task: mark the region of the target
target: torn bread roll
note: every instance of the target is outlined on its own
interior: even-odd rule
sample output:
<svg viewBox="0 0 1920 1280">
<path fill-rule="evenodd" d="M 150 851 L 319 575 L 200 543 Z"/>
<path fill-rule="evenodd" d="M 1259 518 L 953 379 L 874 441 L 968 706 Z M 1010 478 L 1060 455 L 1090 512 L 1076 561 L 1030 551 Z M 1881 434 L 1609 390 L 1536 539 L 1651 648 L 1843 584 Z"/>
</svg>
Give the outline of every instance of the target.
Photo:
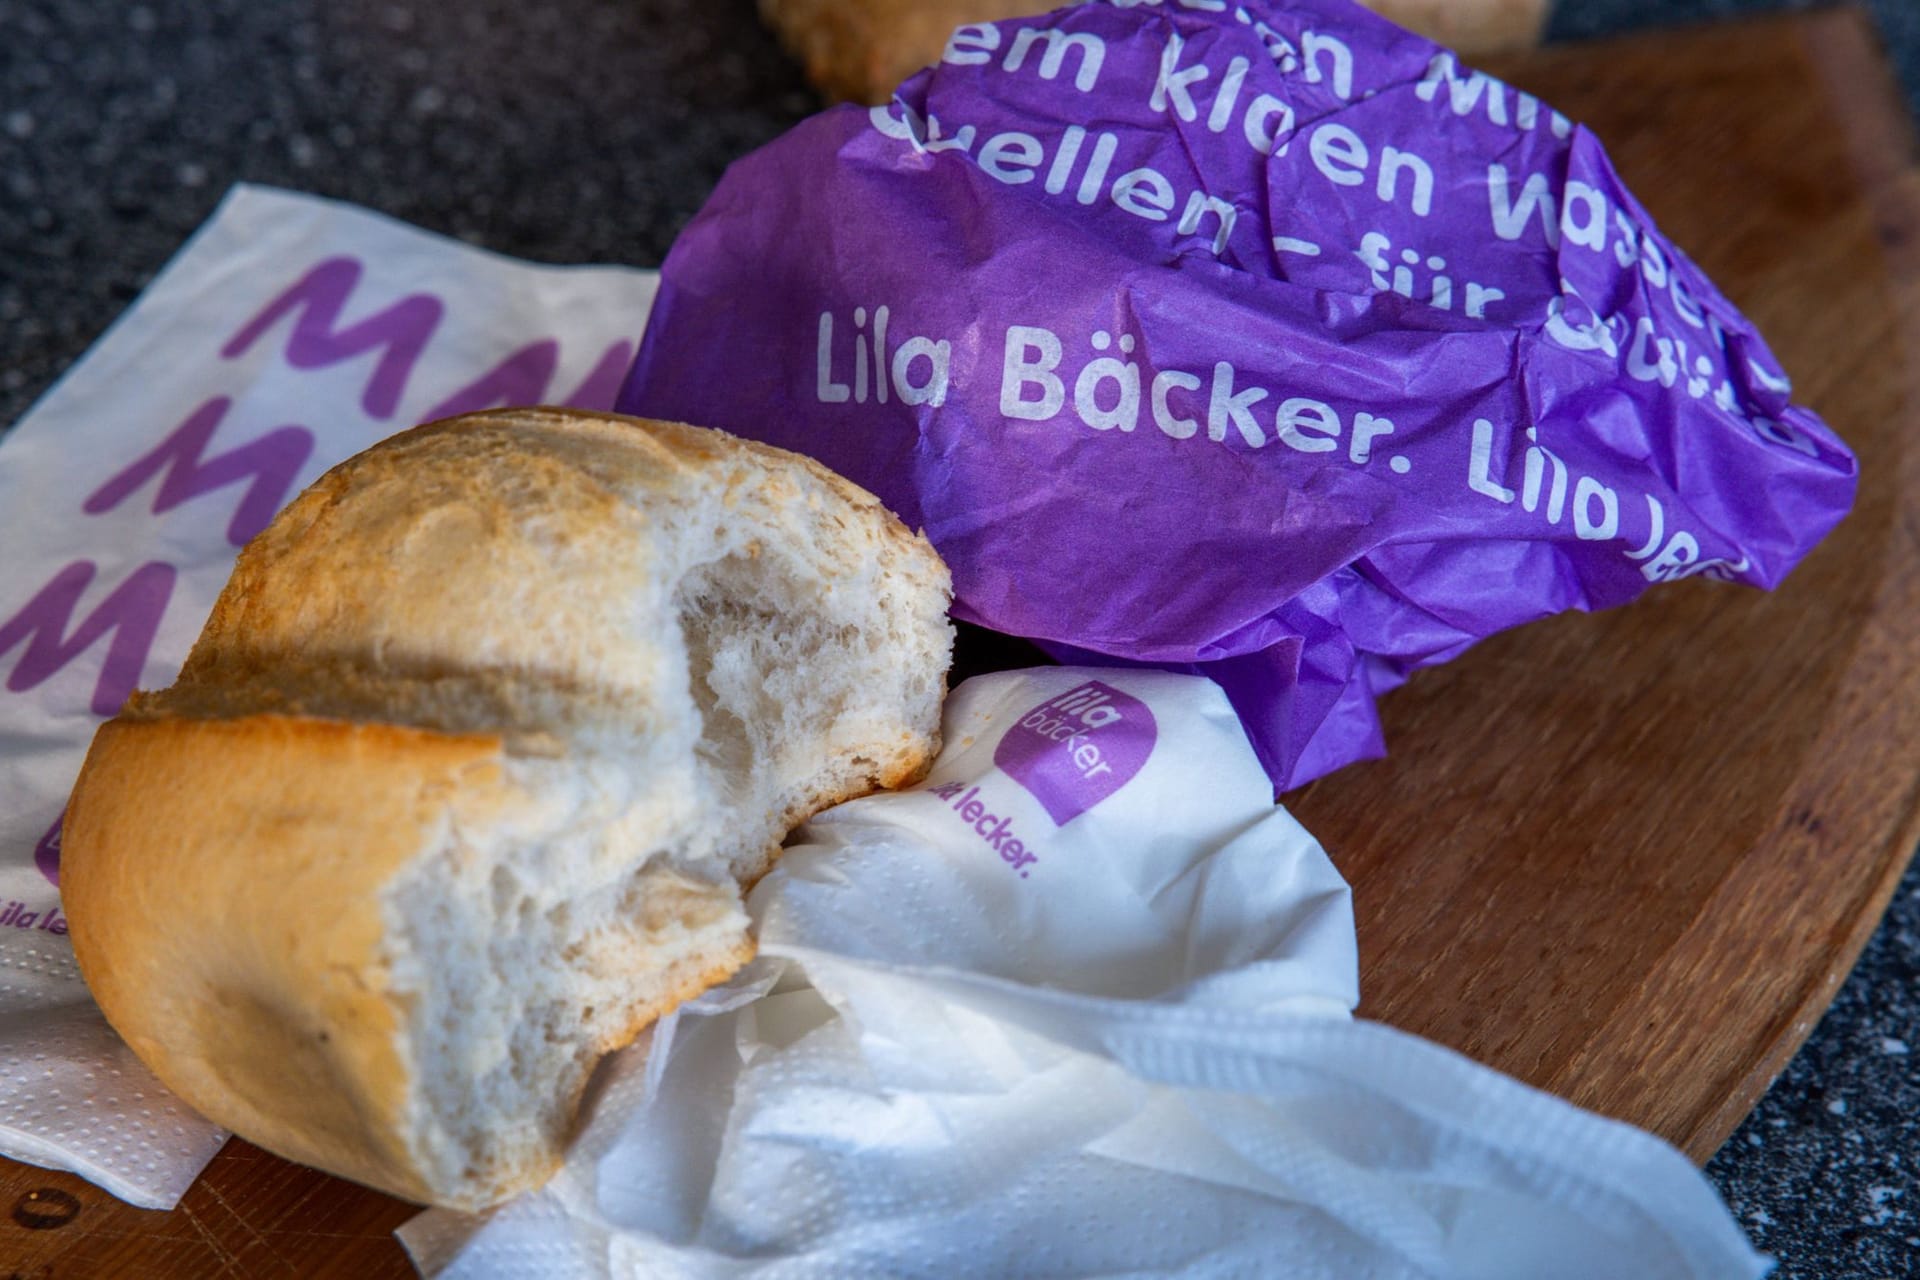
<svg viewBox="0 0 1920 1280">
<path fill-rule="evenodd" d="M 66 821 L 62 887 L 81 970 L 110 1022 L 165 1083 L 213 1120 L 278 1153 L 420 1202 L 476 1210 L 538 1184 L 556 1168 L 593 1065 L 671 1007 L 735 971 L 754 951 L 741 892 L 768 869 L 789 827 L 838 800 L 916 779 L 934 757 L 951 640 L 946 566 L 868 493 L 798 455 L 692 427 L 557 410 L 473 414 L 404 433 L 337 467 L 296 500 L 244 553 L 174 688 L 136 696 L 95 738 Z"/>
</svg>

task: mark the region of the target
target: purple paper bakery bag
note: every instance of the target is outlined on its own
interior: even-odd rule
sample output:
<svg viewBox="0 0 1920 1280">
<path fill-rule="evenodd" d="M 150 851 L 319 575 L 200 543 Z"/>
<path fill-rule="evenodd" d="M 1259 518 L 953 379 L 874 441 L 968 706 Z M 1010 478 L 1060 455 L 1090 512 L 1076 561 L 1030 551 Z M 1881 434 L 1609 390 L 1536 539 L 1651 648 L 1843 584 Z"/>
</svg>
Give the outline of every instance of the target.
<svg viewBox="0 0 1920 1280">
<path fill-rule="evenodd" d="M 1224 685 L 1279 788 L 1382 751 L 1373 699 L 1414 668 L 1446 660 L 1488 634 L 1550 613 L 1622 604 L 1655 582 L 1699 574 L 1771 587 L 1845 514 L 1855 486 L 1855 460 L 1816 416 L 1789 403 L 1787 379 L 1758 335 L 1625 191 L 1594 137 L 1535 99 L 1460 66 L 1451 54 L 1342 0 L 1114 2 L 955 31 L 940 64 L 906 83 L 888 107 L 832 109 L 735 165 L 675 247 L 621 409 L 708 424 L 810 454 L 872 490 L 929 537 L 954 569 L 957 616 L 1074 655 L 1200 671 Z"/>
</svg>

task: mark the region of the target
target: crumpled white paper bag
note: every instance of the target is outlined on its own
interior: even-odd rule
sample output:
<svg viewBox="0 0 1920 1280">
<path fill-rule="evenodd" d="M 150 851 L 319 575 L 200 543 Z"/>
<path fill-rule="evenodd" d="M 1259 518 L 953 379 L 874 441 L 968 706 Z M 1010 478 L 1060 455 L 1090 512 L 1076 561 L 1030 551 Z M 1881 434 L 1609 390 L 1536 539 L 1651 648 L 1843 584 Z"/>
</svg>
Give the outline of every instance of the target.
<svg viewBox="0 0 1920 1280">
<path fill-rule="evenodd" d="M 483 1218 L 430 1211 L 400 1233 L 424 1273 L 441 1277 L 1205 1276 L 1614 1278 L 1753 1277 L 1765 1271 L 1707 1182 L 1677 1151 L 1645 1133 L 1583 1112 L 1419 1039 L 1347 1017 L 1357 998 L 1353 924 L 1345 885 L 1312 838 L 1269 799 L 1268 784 L 1221 692 L 1205 680 L 1154 673 L 1053 669 L 980 677 L 948 701 L 946 750 L 918 789 L 851 802 L 814 819 L 752 896 L 762 956 L 734 982 L 684 1007 L 605 1070 L 584 1131 L 554 1183 Z"/>
<path fill-rule="evenodd" d="M 649 313 L 656 275 L 623 268 L 556 268 L 514 262 L 334 201 L 239 186 L 129 311 L 0 442 L 0 762 L 0 1155 L 73 1171 L 143 1208 L 174 1205 L 227 1136 L 168 1094 L 104 1024 L 75 969 L 57 897 L 58 820 L 95 728 L 134 689 L 170 683 L 246 540 L 327 467 L 412 424 L 464 410 L 545 402 L 608 407 Z"/>
</svg>

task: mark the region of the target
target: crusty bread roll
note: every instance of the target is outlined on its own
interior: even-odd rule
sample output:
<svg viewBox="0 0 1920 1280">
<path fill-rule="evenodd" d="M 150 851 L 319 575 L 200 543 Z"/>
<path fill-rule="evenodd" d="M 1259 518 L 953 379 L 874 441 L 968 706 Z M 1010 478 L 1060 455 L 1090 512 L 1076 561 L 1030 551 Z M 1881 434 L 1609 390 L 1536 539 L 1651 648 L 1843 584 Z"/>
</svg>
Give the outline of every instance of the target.
<svg viewBox="0 0 1920 1280">
<path fill-rule="evenodd" d="M 803 65 L 810 80 L 828 97 L 874 104 L 885 103 L 902 80 L 941 59 L 955 27 L 1032 16 L 1063 7 L 1063 0 L 758 0 L 762 17 Z M 1551 5 L 1550 0 L 1359 0 L 1363 5 L 1406 27 L 1461 52 L 1471 54 L 1533 47 L 1539 43 Z"/>
<path fill-rule="evenodd" d="M 799 819 L 844 798 L 915 779 L 934 756 L 951 638 L 945 565 L 868 494 L 803 457 L 698 428 L 560 411 L 473 414 L 401 434 L 327 473 L 246 549 L 174 688 L 137 696 L 96 737 L 66 819 L 62 888 L 82 972 L 108 1019 L 168 1086 L 215 1121 L 278 1153 L 418 1201 L 474 1210 L 541 1183 L 556 1167 L 593 1065 L 675 1004 L 735 971 L 754 950 L 740 898 Z"/>
<path fill-rule="evenodd" d="M 1035 15 L 1060 6 L 1053 0 L 758 0 L 762 18 L 803 65 L 810 81 L 830 98 L 876 104 L 886 102 L 900 81 L 940 59 L 955 26 Z"/>
</svg>

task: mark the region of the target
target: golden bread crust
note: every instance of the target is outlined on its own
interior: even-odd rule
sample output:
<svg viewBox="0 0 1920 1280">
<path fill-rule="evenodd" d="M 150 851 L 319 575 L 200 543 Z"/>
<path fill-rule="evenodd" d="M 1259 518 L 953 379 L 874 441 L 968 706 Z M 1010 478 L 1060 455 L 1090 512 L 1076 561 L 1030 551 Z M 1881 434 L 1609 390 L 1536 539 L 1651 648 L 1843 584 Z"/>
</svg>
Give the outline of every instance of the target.
<svg viewBox="0 0 1920 1280">
<path fill-rule="evenodd" d="M 863 490 L 801 456 L 692 426 L 537 408 L 477 414 L 414 428 L 330 470 L 247 546 L 173 688 L 139 695 L 97 734 L 73 796 L 63 842 L 63 891 L 80 969 L 109 1021 L 167 1086 L 215 1121 L 269 1149 L 410 1199 L 476 1210 L 540 1183 L 558 1166 L 564 1134 L 545 1134 L 448 1172 L 446 1140 L 424 1137 L 423 990 L 464 1001 L 461 975 L 421 974 L 422 958 L 396 940 L 452 876 L 485 899 L 487 857 L 509 858 L 537 896 L 551 837 L 592 892 L 652 894 L 662 920 L 623 918 L 577 945 L 585 967 L 651 963 L 624 1004 L 580 1032 L 588 1062 L 554 1091 L 570 1116 L 595 1054 L 624 1045 L 672 1007 L 732 974 L 754 954 L 732 880 L 652 874 L 664 834 L 685 829 L 696 758 L 638 761 L 659 726 L 687 723 L 688 654 L 675 593 L 692 560 L 675 530 L 740 526 L 806 551 L 822 595 L 863 602 L 878 580 L 904 581 L 916 636 L 944 626 L 947 574 L 930 547 Z M 781 832 L 832 803 L 920 776 L 938 751 L 936 703 L 919 724 L 866 733 L 851 764 L 765 816 Z M 778 855 L 777 838 L 761 856 L 750 847 L 732 875 L 751 883 Z M 776 559 L 750 544 L 749 573 Z M 501 960 L 476 958 L 497 979 Z"/>
</svg>

